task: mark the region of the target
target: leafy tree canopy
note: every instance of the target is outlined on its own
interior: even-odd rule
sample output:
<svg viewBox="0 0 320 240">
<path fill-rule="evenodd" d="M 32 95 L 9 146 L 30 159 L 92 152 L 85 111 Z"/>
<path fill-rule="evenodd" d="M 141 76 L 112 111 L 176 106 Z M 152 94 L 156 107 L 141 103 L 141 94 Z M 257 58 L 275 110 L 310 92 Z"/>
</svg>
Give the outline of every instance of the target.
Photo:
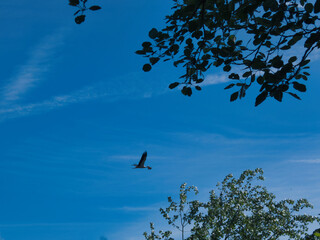
<svg viewBox="0 0 320 240">
<path fill-rule="evenodd" d="M 186 184 L 182 184 L 180 188 L 180 199 L 177 203 L 170 197 L 168 198 L 169 206 L 164 209 L 160 209 L 162 216 L 167 220 L 168 224 L 181 231 L 182 239 L 197 240 L 218 240 L 222 239 L 237 240 L 273 240 L 287 238 L 285 239 L 308 240 L 313 240 L 320 239 L 317 231 L 310 235 L 307 234 L 309 224 L 315 221 L 319 222 L 320 218 L 306 214 L 298 214 L 299 211 L 305 208 L 312 208 L 312 205 L 305 199 L 300 199 L 296 201 L 289 199 L 277 201 L 275 195 L 268 192 L 266 188 L 256 184 L 256 181 L 264 180 L 262 168 L 254 170 L 247 170 L 242 173 L 238 179 L 234 178 L 231 174 L 226 177 L 221 184 L 217 184 L 218 192 L 211 191 L 208 203 L 195 200 L 189 201 L 188 196 L 190 192 L 198 193 L 197 187 L 192 186 L 188 188 Z M 144 232 L 145 240 L 151 240 L 160 239 L 169 240 L 173 240 L 171 231 L 160 231 L 156 233 L 153 225 L 151 222 L 151 234 Z M 189 237 L 185 236 L 187 228 Z"/>
<path fill-rule="evenodd" d="M 228 72 L 229 78 L 233 83 L 229 84 L 225 89 L 237 88 L 235 92 L 231 94 L 230 101 L 243 98 L 251 85 L 256 82 L 260 85 L 260 91 L 256 98 L 255 106 L 261 104 L 267 97 L 271 97 L 281 102 L 285 93 L 300 99 L 296 92 L 306 92 L 306 87 L 304 83 L 308 78 L 308 65 L 310 61 L 308 57 L 312 51 L 320 47 L 320 31 L 319 22 L 320 0 L 311 3 L 306 0 L 173 0 L 173 8 L 174 12 L 166 17 L 166 26 L 160 30 L 154 28 L 149 31 L 150 41 L 143 42 L 141 50 L 135 52 L 148 58 L 149 62 L 142 67 L 145 72 L 150 71 L 153 65 L 160 61 L 172 61 L 174 66 L 182 66 L 185 70 L 185 74 L 181 76 L 182 81 L 173 83 L 168 86 L 172 89 L 180 85 L 183 95 L 192 96 L 192 87 L 201 91 L 199 84 L 205 80 L 205 73 L 213 67 L 222 67 L 224 72 Z M 296 54 L 298 47 L 302 49 L 302 54 Z"/>
<path fill-rule="evenodd" d="M 320 228 L 315 230 L 314 230 L 312 234 L 308 235 L 307 236 L 305 239 L 306 240 L 319 240 L 320 238 Z"/>
</svg>

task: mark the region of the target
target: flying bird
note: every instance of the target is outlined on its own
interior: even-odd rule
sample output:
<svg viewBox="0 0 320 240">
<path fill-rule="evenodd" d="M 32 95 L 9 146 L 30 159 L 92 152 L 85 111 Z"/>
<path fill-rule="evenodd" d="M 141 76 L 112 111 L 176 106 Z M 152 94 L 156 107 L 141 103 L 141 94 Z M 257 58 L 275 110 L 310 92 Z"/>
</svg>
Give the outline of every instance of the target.
<svg viewBox="0 0 320 240">
<path fill-rule="evenodd" d="M 149 166 L 146 166 L 144 165 L 147 157 L 147 151 L 145 151 L 142 155 L 140 160 L 138 164 L 134 164 L 132 165 L 136 167 L 134 168 L 148 168 L 148 170 L 149 170 L 153 169 Z"/>
</svg>

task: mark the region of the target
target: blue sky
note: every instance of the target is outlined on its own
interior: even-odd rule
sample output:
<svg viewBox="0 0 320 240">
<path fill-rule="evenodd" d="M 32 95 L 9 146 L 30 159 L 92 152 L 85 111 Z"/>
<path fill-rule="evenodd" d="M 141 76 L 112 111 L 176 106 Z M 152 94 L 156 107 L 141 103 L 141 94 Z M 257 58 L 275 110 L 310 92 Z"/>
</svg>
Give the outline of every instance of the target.
<svg viewBox="0 0 320 240">
<path fill-rule="evenodd" d="M 257 93 L 253 87 L 244 100 L 229 103 L 230 92 L 225 91 L 225 77 L 219 69 L 212 69 L 207 78 L 209 84 L 190 98 L 171 90 L 166 87 L 180 76 L 181 70 L 172 67 L 170 63 L 160 64 L 148 73 L 141 72 L 145 60 L 134 53 L 147 38 L 147 33 L 153 27 L 163 27 L 163 18 L 170 10 L 171 1 L 125 0 L 120 3 L 116 1 L 89 1 L 102 6 L 103 10 L 88 13 L 86 22 L 77 26 L 73 20 L 74 8 L 67 5 L 67 1 L 13 0 L 0 0 L 0 24 L 2 31 L 0 38 L 1 63 L 0 88 L 0 240 L 78 240 L 99 239 L 101 235 L 111 240 L 130 240 L 143 239 L 142 233 L 148 229 L 150 220 L 156 222 L 156 227 L 165 228 L 165 223 L 160 218 L 159 207 L 165 207 L 167 196 L 176 196 L 179 186 L 184 182 L 198 186 L 201 200 L 206 200 L 211 189 L 229 173 L 239 174 L 246 169 L 263 168 L 266 176 L 265 185 L 281 198 L 308 198 L 315 207 L 311 214 L 320 214 L 320 127 L 318 54 L 313 55 L 307 93 L 301 94 L 302 102 L 286 96 L 281 104 L 269 99 L 256 109 L 253 102 Z M 152 171 L 132 170 L 130 165 L 138 161 L 144 149 L 148 151 L 148 163 L 153 167 Z"/>
</svg>

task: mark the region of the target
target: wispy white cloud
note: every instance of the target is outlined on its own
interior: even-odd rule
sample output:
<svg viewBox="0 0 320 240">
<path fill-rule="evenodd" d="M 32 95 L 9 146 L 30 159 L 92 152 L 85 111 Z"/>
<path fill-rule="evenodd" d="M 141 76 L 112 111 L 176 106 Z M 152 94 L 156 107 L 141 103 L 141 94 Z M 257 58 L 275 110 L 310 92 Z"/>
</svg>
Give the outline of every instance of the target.
<svg viewBox="0 0 320 240">
<path fill-rule="evenodd" d="M 320 159 L 302 159 L 300 160 L 289 160 L 288 162 L 298 163 L 313 164 L 320 164 Z"/>
<path fill-rule="evenodd" d="M 39 44 L 31 51 L 29 59 L 22 65 L 18 69 L 16 74 L 9 80 L 6 86 L 4 86 L 2 93 L 1 102 L 7 104 L 7 102 L 11 102 L 17 100 L 30 89 L 36 85 L 36 83 L 42 79 L 41 76 L 50 69 L 51 63 L 50 61 L 54 55 L 57 48 L 63 44 L 64 30 L 60 30 L 56 32 L 43 38 Z"/>
<path fill-rule="evenodd" d="M 108 95 L 108 92 L 102 93 L 95 92 L 92 87 L 87 87 L 69 94 L 65 95 L 56 96 L 50 99 L 41 102 L 28 104 L 24 105 L 12 105 L 8 108 L 0 109 L 0 120 L 4 120 L 8 118 L 13 118 L 27 115 L 33 113 L 37 113 L 51 110 L 68 105 L 74 103 L 84 102 L 85 101 L 90 100 Z"/>
<path fill-rule="evenodd" d="M 226 73 L 220 73 L 218 74 L 210 74 L 206 76 L 205 81 L 201 84 L 202 86 L 211 85 L 219 84 L 228 82 L 229 81 L 231 80 L 229 79 L 228 78 L 228 74 Z"/>
<path fill-rule="evenodd" d="M 304 46 L 304 42 L 299 42 L 292 48 L 286 51 L 284 56 L 283 57 L 284 60 L 287 61 L 293 56 L 297 56 L 299 61 L 300 61 L 306 50 L 306 49 Z M 314 49 L 307 58 L 311 60 L 311 64 L 312 63 L 316 61 L 319 60 L 320 56 L 320 50 L 318 49 Z"/>
<path fill-rule="evenodd" d="M 320 50 L 319 49 L 315 49 L 310 55 L 310 57 L 309 57 L 312 63 L 315 61 L 319 60 L 320 58 Z"/>
<path fill-rule="evenodd" d="M 99 81 L 91 86 L 87 86 L 75 91 L 69 93 L 69 94 L 54 96 L 49 99 L 44 101 L 22 105 L 16 104 L 13 101 L 0 110 L 0 121 L 13 118 L 24 116 L 31 114 L 36 114 L 49 111 L 73 104 L 91 101 L 97 99 L 101 99 L 104 101 L 113 102 L 122 99 L 150 98 L 150 97 L 168 92 L 168 90 L 158 82 L 147 83 L 136 73 L 130 73 L 114 79 L 107 79 L 103 81 Z M 135 82 L 131 80 L 135 78 Z"/>
<path fill-rule="evenodd" d="M 204 133 L 182 132 L 172 132 L 171 135 L 181 139 L 190 139 L 194 142 L 199 142 L 202 144 L 225 144 L 223 145 L 234 144 L 238 145 L 241 144 L 251 144 L 256 145 L 262 143 L 267 144 L 267 143 L 275 145 L 279 143 L 286 144 L 294 142 L 297 143 L 302 143 L 308 141 L 319 142 L 320 137 L 318 134 L 308 135 L 299 133 L 295 134 L 271 134 L 267 133 L 255 134 L 246 133 L 240 134 L 236 134 L 229 136 L 224 135 L 215 133 Z"/>
<path fill-rule="evenodd" d="M 35 86 L 36 82 L 40 81 L 43 74 L 50 69 L 50 60 L 54 54 L 55 50 L 63 43 L 63 33 L 61 31 L 46 37 L 35 49 L 26 64 L 22 66 L 16 76 L 12 78 L 2 92 L 2 101 L 4 108 L 0 109 L 0 121 L 11 118 L 19 117 L 31 114 L 36 114 L 56 109 L 72 104 L 88 101 L 95 99 L 102 98 L 108 101 L 113 101 L 124 98 L 128 99 L 135 98 L 148 98 L 157 95 L 169 92 L 164 83 L 154 82 L 150 86 L 150 82 L 146 83 L 140 75 L 136 73 L 131 73 L 120 77 L 115 81 L 107 80 L 88 87 L 63 95 L 54 96 L 49 99 L 39 102 L 21 105 L 14 102 L 14 100 L 17 100 L 31 88 Z M 204 86 L 220 84 L 229 82 L 228 73 L 221 72 L 207 75 L 204 82 L 200 85 Z M 316 59 L 320 57 L 319 51 L 312 59 Z M 0 97 L 0 105 L 1 103 L 1 95 Z M 125 86 L 120 88 L 118 86 Z"/>
</svg>

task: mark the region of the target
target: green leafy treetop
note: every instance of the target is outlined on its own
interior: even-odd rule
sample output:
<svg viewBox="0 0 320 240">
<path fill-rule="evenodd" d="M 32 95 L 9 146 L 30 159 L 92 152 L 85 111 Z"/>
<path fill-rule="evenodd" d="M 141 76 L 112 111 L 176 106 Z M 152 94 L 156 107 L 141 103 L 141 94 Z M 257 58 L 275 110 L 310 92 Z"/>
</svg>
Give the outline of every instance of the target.
<svg viewBox="0 0 320 240">
<path fill-rule="evenodd" d="M 193 85 L 197 90 L 201 90 L 200 83 L 204 81 L 205 73 L 212 67 L 223 67 L 224 72 L 229 72 L 229 79 L 235 81 L 224 88 L 228 89 L 236 87 L 237 91 L 231 95 L 230 102 L 245 96 L 249 87 L 256 82 L 260 85 L 260 92 L 256 99 L 255 106 L 263 102 L 267 97 L 271 97 L 281 102 L 285 92 L 296 98 L 301 99 L 296 93 L 292 92 L 292 87 L 295 91 L 306 92 L 306 87 L 303 82 L 307 80 L 309 74 L 307 70 L 309 61 L 308 57 L 313 50 L 320 47 L 320 31 L 319 22 L 320 0 L 311 3 L 306 0 L 183 0 L 173 0 L 173 6 L 174 12 L 166 17 L 166 26 L 161 31 L 154 28 L 149 32 L 150 41 L 143 42 L 141 50 L 135 52 L 148 58 L 150 62 L 143 66 L 143 70 L 147 72 L 160 60 L 167 61 L 173 61 L 174 66 L 182 66 L 185 70 L 185 74 L 180 77 L 184 80 L 168 85 L 172 89 L 179 85 L 183 86 L 181 91 L 184 95 L 191 96 Z M 289 55 L 286 51 L 297 47 L 296 43 L 301 43 L 303 51 L 302 56 Z M 296 54 L 295 48 L 291 53 Z"/>
<path fill-rule="evenodd" d="M 314 230 L 312 234 L 306 236 L 305 240 L 320 240 L 320 228 L 315 230 Z"/>
<path fill-rule="evenodd" d="M 310 235 L 307 234 L 309 224 L 315 221 L 320 222 L 318 217 L 305 214 L 298 214 L 299 211 L 305 208 L 312 208 L 312 205 L 305 199 L 301 199 L 296 201 L 288 199 L 279 201 L 275 200 L 275 195 L 268 192 L 266 188 L 254 183 L 258 180 L 264 180 L 262 169 L 245 170 L 238 179 L 234 178 L 231 174 L 226 177 L 221 184 L 217 184 L 218 192 L 212 191 L 208 202 L 200 202 L 196 200 L 189 201 L 187 197 L 188 193 L 192 191 L 197 195 L 198 191 L 194 186 L 188 187 L 183 183 L 180 188 L 180 198 L 179 202 L 175 202 L 171 197 L 168 198 L 169 206 L 164 209 L 160 209 L 162 216 L 167 220 L 168 224 L 181 231 L 182 239 L 193 240 L 218 240 L 222 239 L 237 240 L 273 240 L 287 238 L 285 239 L 306 240 L 315 240 L 319 238 L 314 234 Z M 157 235 L 151 222 L 151 235 L 145 232 L 144 236 L 146 240 L 164 239 L 165 240 L 173 240 L 171 231 L 160 231 Z M 186 229 L 190 230 L 186 238 Z"/>
</svg>

